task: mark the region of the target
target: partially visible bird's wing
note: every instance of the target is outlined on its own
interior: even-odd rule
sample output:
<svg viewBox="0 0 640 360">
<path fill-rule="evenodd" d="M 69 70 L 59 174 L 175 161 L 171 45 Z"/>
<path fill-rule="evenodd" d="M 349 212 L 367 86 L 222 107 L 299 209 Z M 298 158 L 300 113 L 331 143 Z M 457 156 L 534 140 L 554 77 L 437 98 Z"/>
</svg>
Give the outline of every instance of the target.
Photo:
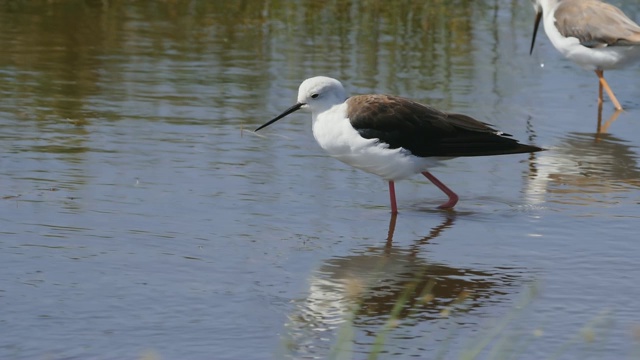
<svg viewBox="0 0 640 360">
<path fill-rule="evenodd" d="M 555 11 L 556 27 L 562 36 L 578 38 L 581 44 L 587 47 L 594 48 L 610 46 L 627 46 L 640 45 L 640 26 L 630 19 L 618 7 L 596 0 L 583 0 L 581 1 L 570 1 L 560 2 Z"/>
<path fill-rule="evenodd" d="M 495 155 L 540 151 L 538 147 L 520 144 L 508 134 L 501 133 L 487 124 L 461 114 L 448 114 L 435 109 L 404 98 L 386 95 L 363 95 L 351 97 L 347 100 L 348 108 L 348 117 L 352 125 L 362 137 L 369 139 L 376 139 L 392 148 L 403 148 L 415 155 L 423 157 L 434 156 L 449 157 Z"/>
</svg>

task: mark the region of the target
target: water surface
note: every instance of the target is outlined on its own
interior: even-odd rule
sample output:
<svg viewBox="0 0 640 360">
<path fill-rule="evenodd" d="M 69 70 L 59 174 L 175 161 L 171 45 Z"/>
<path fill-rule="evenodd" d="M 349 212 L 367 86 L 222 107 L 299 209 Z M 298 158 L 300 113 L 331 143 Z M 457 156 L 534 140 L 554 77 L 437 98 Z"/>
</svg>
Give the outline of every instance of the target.
<svg viewBox="0 0 640 360">
<path fill-rule="evenodd" d="M 543 34 L 532 56 L 528 54 L 533 12 L 528 3 L 499 0 L 393 3 L 373 1 L 287 2 L 102 2 L 96 1 L 0 2 L 0 169 L 0 359 L 135 359 L 150 354 L 163 359 L 239 359 L 367 357 L 380 333 L 386 334 L 380 358 L 459 358 L 483 340 L 495 340 L 479 350 L 482 357 L 546 358 L 631 358 L 638 355 L 640 249 L 637 245 L 639 190 L 640 87 L 638 66 L 605 73 L 626 111 L 615 115 L 610 101 L 604 103 L 598 128 L 597 77 L 562 58 Z M 340 78 L 350 93 L 391 93 L 487 121 L 516 138 L 549 149 L 537 154 L 450 160 L 432 171 L 461 196 L 455 212 L 437 211 L 444 195 L 420 177 L 397 183 L 399 217 L 390 217 L 386 183 L 325 156 L 312 138 L 309 114 L 292 115 L 256 135 L 250 131 L 295 103 L 298 83 L 314 74 Z M 640 18 L 640 6 L 629 0 L 616 2 L 633 18 Z M 393 312 L 399 300 L 405 307 Z"/>
</svg>

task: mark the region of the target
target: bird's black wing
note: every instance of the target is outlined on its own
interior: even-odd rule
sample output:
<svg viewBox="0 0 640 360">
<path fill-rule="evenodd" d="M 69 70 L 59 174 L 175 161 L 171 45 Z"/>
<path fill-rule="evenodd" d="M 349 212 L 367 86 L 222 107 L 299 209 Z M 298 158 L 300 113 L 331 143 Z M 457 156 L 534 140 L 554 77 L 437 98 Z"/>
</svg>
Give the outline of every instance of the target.
<svg viewBox="0 0 640 360">
<path fill-rule="evenodd" d="M 403 148 L 420 157 L 438 156 L 447 157 L 495 155 L 538 151 L 542 149 L 532 146 L 520 144 L 508 134 L 500 133 L 489 125 L 462 114 L 448 114 L 435 109 L 404 98 L 386 95 L 364 95 L 352 97 L 347 100 L 348 108 L 348 117 L 352 125 L 362 137 L 369 139 L 376 139 L 392 148 Z"/>
</svg>

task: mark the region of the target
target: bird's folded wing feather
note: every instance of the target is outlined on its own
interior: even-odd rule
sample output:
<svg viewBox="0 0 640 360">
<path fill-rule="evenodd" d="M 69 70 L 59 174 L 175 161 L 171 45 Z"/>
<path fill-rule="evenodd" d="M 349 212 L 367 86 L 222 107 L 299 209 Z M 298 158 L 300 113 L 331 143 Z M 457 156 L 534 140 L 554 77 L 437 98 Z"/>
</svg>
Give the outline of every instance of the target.
<svg viewBox="0 0 640 360">
<path fill-rule="evenodd" d="M 562 36 L 578 38 L 581 44 L 587 47 L 594 48 L 610 46 L 627 46 L 640 45 L 640 26 L 626 16 L 621 10 L 614 6 L 603 2 L 590 0 L 561 2 L 555 10 L 556 27 Z"/>
<path fill-rule="evenodd" d="M 418 156 L 440 156 L 447 157 L 493 155 L 534 151 L 538 148 L 520 144 L 508 134 L 500 133 L 489 125 L 462 114 L 447 114 L 431 107 L 420 104 L 407 99 L 386 95 L 366 95 L 352 97 L 347 100 L 349 107 L 348 116 L 352 125 L 362 137 L 369 139 L 376 139 L 392 148 L 403 148 Z"/>
</svg>

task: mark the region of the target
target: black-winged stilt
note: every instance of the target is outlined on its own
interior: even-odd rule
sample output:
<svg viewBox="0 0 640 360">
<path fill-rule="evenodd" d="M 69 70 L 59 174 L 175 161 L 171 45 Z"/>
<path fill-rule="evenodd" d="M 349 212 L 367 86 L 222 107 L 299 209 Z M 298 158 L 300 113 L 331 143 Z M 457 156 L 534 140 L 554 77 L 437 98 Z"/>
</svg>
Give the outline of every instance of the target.
<svg viewBox="0 0 640 360">
<path fill-rule="evenodd" d="M 442 160 L 455 157 L 513 154 L 540 151 L 539 147 L 522 144 L 484 123 L 462 114 L 446 113 L 410 100 L 390 95 L 363 95 L 348 97 L 343 85 L 336 79 L 319 76 L 305 80 L 300 86 L 297 103 L 278 116 L 256 129 L 257 131 L 300 109 L 311 110 L 313 134 L 319 145 L 330 155 L 351 166 L 379 176 L 388 181 L 392 213 L 397 213 L 394 182 L 421 173 L 446 194 L 449 199 L 440 208 L 454 208 L 459 197 L 427 170 Z"/>
</svg>

